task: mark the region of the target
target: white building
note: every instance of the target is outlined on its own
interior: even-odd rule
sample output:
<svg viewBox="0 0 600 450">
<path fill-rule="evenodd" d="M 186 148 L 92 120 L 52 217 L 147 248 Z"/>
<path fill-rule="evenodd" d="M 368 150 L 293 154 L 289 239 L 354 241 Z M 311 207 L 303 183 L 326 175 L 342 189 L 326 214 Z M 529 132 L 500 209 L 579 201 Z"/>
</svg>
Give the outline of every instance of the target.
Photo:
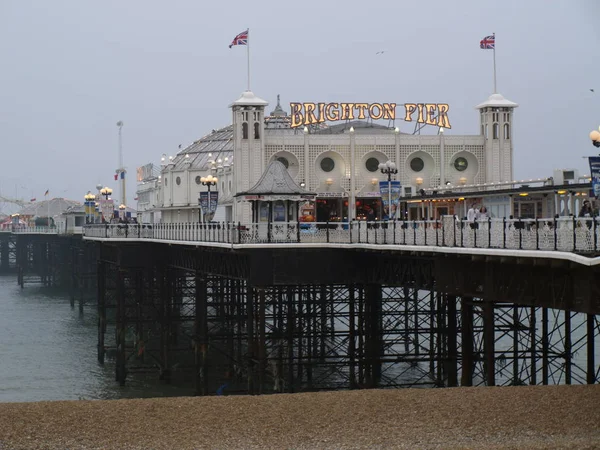
<svg viewBox="0 0 600 450">
<path fill-rule="evenodd" d="M 236 193 L 246 191 L 256 183 L 270 161 L 277 160 L 283 163 L 296 183 L 317 194 L 314 216 L 319 221 L 344 219 L 363 216 L 366 206 L 382 213 L 378 182 L 388 178 L 378 170 L 379 163 L 392 160 L 400 171 L 395 177 L 402 185 L 401 195 L 406 198 L 417 195 L 422 190 L 434 190 L 444 186 L 463 186 L 513 181 L 513 147 L 512 132 L 513 112 L 518 105 L 495 93 L 478 106 L 480 121 L 480 135 L 453 135 L 449 132 L 432 135 L 413 135 L 402 133 L 390 123 L 386 126 L 366 121 L 352 121 L 334 125 L 299 129 L 290 129 L 290 120 L 278 101 L 274 110 L 267 116 L 265 112 L 268 102 L 247 91 L 230 106 L 232 113 L 232 125 L 212 131 L 172 157 L 163 157 L 160 175 L 150 184 L 147 180 L 138 187 L 139 204 L 143 206 L 143 222 L 156 221 L 156 213 L 160 211 L 163 222 L 194 222 L 199 220 L 198 192 L 207 190 L 200 180 L 211 174 L 219 179 L 216 185 L 210 189 L 219 191 L 219 204 L 214 221 L 250 222 L 251 218 L 250 204 L 233 201 Z M 454 213 L 446 207 L 440 213 Z"/>
</svg>

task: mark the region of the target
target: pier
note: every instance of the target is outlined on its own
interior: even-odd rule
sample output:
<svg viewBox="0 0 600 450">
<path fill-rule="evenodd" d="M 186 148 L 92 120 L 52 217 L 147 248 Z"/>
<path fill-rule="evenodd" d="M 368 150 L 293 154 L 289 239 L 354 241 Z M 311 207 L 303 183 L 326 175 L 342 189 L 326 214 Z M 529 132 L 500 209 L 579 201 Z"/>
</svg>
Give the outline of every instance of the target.
<svg viewBox="0 0 600 450">
<path fill-rule="evenodd" d="M 115 381 L 125 385 L 129 372 L 154 371 L 163 382 L 178 382 L 182 376 L 191 377 L 194 395 L 253 394 L 363 388 L 473 386 L 480 385 L 593 384 L 600 380 L 600 288 L 597 222 L 569 218 L 528 221 L 489 220 L 475 229 L 452 216 L 435 221 L 399 221 L 386 223 L 306 224 L 106 224 L 85 226 L 81 236 L 21 229 L 16 235 L 17 272 L 21 286 L 33 281 L 70 287 L 72 300 L 96 297 L 99 316 L 97 358 L 103 364 L 107 355 L 115 358 Z"/>
</svg>

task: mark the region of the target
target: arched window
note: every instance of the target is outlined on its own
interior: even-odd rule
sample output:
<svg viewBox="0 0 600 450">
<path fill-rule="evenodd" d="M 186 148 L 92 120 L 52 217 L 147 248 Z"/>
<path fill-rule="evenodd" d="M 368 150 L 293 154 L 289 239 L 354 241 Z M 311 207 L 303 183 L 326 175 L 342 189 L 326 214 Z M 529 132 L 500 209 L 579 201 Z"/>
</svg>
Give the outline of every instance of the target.
<svg viewBox="0 0 600 450">
<path fill-rule="evenodd" d="M 509 124 L 504 124 L 504 139 L 506 139 L 506 140 L 510 139 L 510 128 Z"/>
<path fill-rule="evenodd" d="M 499 127 L 498 123 L 494 123 L 493 126 L 493 139 L 498 139 L 499 137 Z"/>
<path fill-rule="evenodd" d="M 242 139 L 248 139 L 248 123 L 246 122 L 245 121 L 242 125 Z"/>
<path fill-rule="evenodd" d="M 487 140 L 488 137 L 488 126 L 486 123 L 485 128 L 484 135 Z"/>
<path fill-rule="evenodd" d="M 260 123 L 256 122 L 254 124 L 254 139 L 259 139 L 260 137 L 259 128 L 259 124 Z"/>
</svg>

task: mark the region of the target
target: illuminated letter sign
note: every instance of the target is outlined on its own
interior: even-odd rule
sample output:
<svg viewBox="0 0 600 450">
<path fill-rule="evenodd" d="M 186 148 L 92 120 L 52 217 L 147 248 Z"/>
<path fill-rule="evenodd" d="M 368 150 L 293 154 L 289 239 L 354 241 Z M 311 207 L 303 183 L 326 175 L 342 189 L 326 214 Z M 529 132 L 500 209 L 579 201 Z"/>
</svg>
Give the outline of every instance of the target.
<svg viewBox="0 0 600 450">
<path fill-rule="evenodd" d="M 328 121 L 340 121 L 370 118 L 374 120 L 396 120 L 396 103 L 290 103 L 291 115 L 291 128 L 322 123 Z M 413 121 L 413 114 L 417 114 L 416 122 L 450 129 L 451 127 L 448 116 L 449 104 L 408 103 L 403 105 L 405 109 L 404 120 L 408 122 Z"/>
</svg>

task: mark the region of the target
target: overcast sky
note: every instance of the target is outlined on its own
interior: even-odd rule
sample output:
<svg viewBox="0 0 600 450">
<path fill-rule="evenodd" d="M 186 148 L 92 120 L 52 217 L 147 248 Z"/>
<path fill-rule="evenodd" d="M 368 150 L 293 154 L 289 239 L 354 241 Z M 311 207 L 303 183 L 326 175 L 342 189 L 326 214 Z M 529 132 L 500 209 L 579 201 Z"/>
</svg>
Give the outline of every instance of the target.
<svg viewBox="0 0 600 450">
<path fill-rule="evenodd" d="M 451 134 L 478 134 L 478 116 L 473 107 L 486 99 L 493 91 L 492 50 L 479 50 L 479 40 L 496 32 L 498 92 L 520 105 L 515 114 L 514 145 L 514 170 L 516 179 L 550 176 L 554 168 L 574 167 L 588 174 L 587 156 L 598 153 L 587 138 L 590 131 L 600 125 L 600 3 L 596 0 L 548 1 L 544 0 L 462 1 L 290 1 L 107 0 L 0 0 L 0 190 L 4 196 L 42 199 L 46 188 L 55 196 L 79 200 L 99 183 L 117 187 L 113 177 L 118 162 L 116 121 L 123 120 L 124 162 L 129 171 L 128 198 L 135 197 L 135 168 L 148 162 L 159 162 L 161 153 L 176 154 L 177 148 L 231 122 L 229 106 L 246 88 L 246 48 L 227 46 L 236 34 L 250 27 L 252 90 L 274 106 L 279 92 L 285 110 L 290 102 L 307 101 L 427 102 L 450 103 Z M 401 131 L 412 132 L 412 125 L 400 122 Z"/>
</svg>

